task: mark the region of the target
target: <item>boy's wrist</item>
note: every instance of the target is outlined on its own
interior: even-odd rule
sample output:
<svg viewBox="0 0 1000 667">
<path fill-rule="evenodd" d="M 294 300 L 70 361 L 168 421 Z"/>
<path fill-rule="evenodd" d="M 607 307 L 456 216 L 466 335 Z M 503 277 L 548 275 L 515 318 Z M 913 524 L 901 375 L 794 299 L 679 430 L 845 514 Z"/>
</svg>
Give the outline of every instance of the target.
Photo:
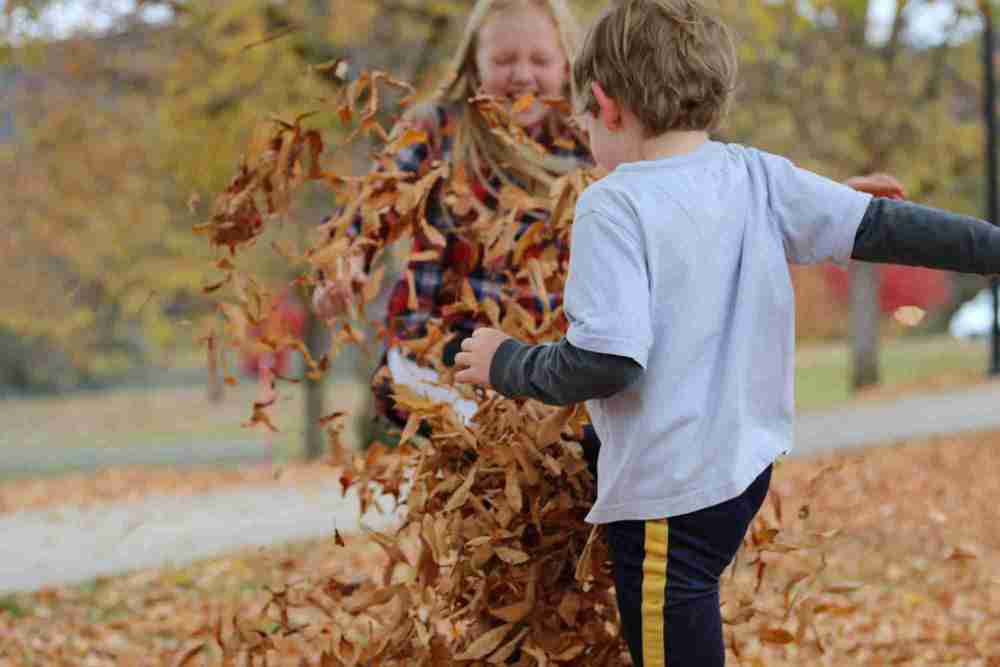
<svg viewBox="0 0 1000 667">
<path fill-rule="evenodd" d="M 510 372 L 514 361 L 523 348 L 528 347 L 513 338 L 508 338 L 499 345 L 490 363 L 489 376 L 490 385 L 501 394 L 508 396 L 513 396 L 517 394 L 517 386 Z"/>
</svg>

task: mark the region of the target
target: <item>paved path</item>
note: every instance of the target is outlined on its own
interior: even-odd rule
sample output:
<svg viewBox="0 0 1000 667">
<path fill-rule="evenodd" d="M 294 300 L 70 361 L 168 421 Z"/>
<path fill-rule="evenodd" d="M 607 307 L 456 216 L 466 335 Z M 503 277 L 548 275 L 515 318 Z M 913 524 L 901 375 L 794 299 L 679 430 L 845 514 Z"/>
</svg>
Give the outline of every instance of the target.
<svg viewBox="0 0 1000 667">
<path fill-rule="evenodd" d="M 356 499 L 342 497 L 337 484 L 304 490 L 265 485 L 191 497 L 156 497 L 135 503 L 17 513 L 0 519 L 0 594 L 86 580 L 142 568 L 185 563 L 246 547 L 328 536 L 335 526 L 346 533 L 359 525 Z M 824 413 L 800 415 L 797 420 L 795 454 L 803 456 L 836 449 L 881 443 L 907 438 L 1000 427 L 1000 382 L 931 396 L 908 397 L 897 401 L 861 403 Z M 206 461 L 185 456 L 187 448 L 144 452 L 141 463 Z M 214 461 L 239 459 L 239 451 L 252 451 L 236 444 L 223 452 L 223 458 L 205 454 Z M 367 516 L 364 523 L 376 529 L 387 524 L 387 517 Z"/>
<path fill-rule="evenodd" d="M 811 455 L 824 451 L 891 442 L 897 440 L 943 434 L 1000 428 L 1000 382 L 992 382 L 972 387 L 929 395 L 905 397 L 897 400 L 862 402 L 826 412 L 801 414 L 796 418 L 795 441 L 795 455 Z"/>
<path fill-rule="evenodd" d="M 56 474 L 69 471 L 77 472 L 117 466 L 210 465 L 232 465 L 246 463 L 262 463 L 271 461 L 271 455 L 258 439 L 160 444 L 150 446 L 113 448 L 103 447 L 2 448 L 0 462 L 0 476 L 15 477 Z"/>
<path fill-rule="evenodd" d="M 152 497 L 140 502 L 84 508 L 68 507 L 55 510 L 22 512 L 0 518 L 0 593 L 34 590 L 50 585 L 74 583 L 142 568 L 184 564 L 247 547 L 262 546 L 331 535 L 334 528 L 346 533 L 359 530 L 359 509 L 355 496 L 342 497 L 338 484 L 298 489 L 270 485 L 189 497 Z M 368 512 L 363 525 L 376 530 L 387 527 L 392 517 Z M 379 499 L 391 508 L 392 499 Z"/>
</svg>

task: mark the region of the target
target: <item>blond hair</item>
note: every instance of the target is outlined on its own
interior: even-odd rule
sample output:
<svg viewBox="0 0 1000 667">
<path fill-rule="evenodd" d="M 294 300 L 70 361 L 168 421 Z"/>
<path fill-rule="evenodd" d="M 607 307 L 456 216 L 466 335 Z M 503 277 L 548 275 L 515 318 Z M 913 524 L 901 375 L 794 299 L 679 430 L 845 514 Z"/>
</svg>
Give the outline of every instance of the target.
<svg viewBox="0 0 1000 667">
<path fill-rule="evenodd" d="M 461 107 L 461 114 L 457 122 L 453 153 L 456 160 L 468 164 L 474 172 L 481 175 L 487 170 L 505 182 L 518 179 L 530 186 L 548 187 L 556 177 L 579 167 L 578 160 L 548 155 L 540 155 L 528 148 L 513 147 L 497 138 L 482 115 L 468 100 L 478 94 L 478 75 L 476 61 L 479 33 L 487 21 L 498 13 L 525 6 L 537 7 L 546 12 L 552 20 L 559 34 L 561 48 L 568 64 L 572 61 L 579 39 L 579 28 L 565 0 L 478 0 L 471 12 L 451 66 L 451 74 L 441 87 L 438 96 L 443 101 L 455 103 Z M 568 100 L 573 98 L 571 78 L 567 76 L 567 83 L 563 94 Z M 558 125 L 567 121 L 550 113 L 547 122 Z"/>
<path fill-rule="evenodd" d="M 648 135 L 656 135 L 673 130 L 715 130 L 725 116 L 736 84 L 737 60 L 733 38 L 727 26 L 699 0 L 618 0 L 591 28 L 573 65 L 572 79 L 578 95 L 575 99 L 576 109 L 593 113 L 598 106 L 590 85 L 596 81 L 608 96 L 620 103 L 636 115 Z"/>
</svg>

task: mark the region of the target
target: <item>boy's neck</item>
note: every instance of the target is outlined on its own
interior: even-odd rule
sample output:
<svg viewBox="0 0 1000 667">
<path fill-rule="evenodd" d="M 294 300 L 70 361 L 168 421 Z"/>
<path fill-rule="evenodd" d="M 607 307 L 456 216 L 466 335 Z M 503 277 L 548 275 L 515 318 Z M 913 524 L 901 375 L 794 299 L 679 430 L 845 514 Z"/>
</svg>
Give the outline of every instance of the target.
<svg viewBox="0 0 1000 667">
<path fill-rule="evenodd" d="M 652 137 L 642 139 L 638 146 L 638 159 L 644 161 L 659 160 L 682 155 L 693 152 L 709 140 L 709 133 L 700 129 L 699 131 L 671 131 Z"/>
</svg>

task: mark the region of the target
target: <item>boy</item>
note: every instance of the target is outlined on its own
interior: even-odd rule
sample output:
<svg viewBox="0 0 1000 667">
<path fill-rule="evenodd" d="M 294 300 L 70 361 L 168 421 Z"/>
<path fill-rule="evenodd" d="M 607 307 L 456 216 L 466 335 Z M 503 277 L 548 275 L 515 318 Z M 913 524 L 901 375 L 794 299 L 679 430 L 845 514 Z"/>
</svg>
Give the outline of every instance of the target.
<svg viewBox="0 0 1000 667">
<path fill-rule="evenodd" d="M 750 148 L 713 142 L 707 137 L 723 117 L 735 85 L 736 55 L 728 29 L 697 0 L 619 0 L 593 26 L 572 70 L 594 158 L 611 173 L 583 192 L 576 209 L 565 308 L 569 323 L 568 336 L 557 344 L 526 346 L 491 328 L 477 330 L 457 357 L 458 381 L 492 385 L 499 393 L 561 404 L 585 401 L 603 446 L 599 452 L 597 500 L 586 520 L 606 523 L 624 635 L 636 666 L 715 667 L 725 664 L 718 582 L 767 494 L 773 461 L 792 446 L 794 302 L 788 264 L 850 259 L 907 264 L 985 274 L 1000 273 L 1000 231 L 981 221 L 899 201 L 875 198 L 800 169 L 785 159 Z"/>
</svg>

